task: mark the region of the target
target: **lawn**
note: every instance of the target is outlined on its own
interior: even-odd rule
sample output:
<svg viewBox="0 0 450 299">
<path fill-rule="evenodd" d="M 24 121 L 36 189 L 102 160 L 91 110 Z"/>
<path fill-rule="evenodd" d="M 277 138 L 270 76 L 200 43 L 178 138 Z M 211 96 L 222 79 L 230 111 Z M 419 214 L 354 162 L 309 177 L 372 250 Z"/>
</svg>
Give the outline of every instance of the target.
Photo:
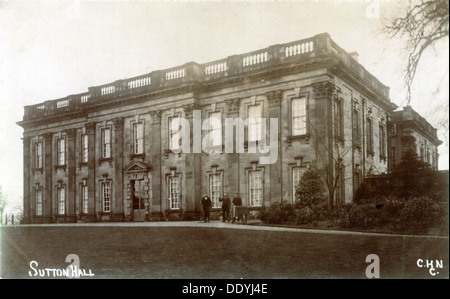
<svg viewBox="0 0 450 299">
<path fill-rule="evenodd" d="M 448 278 L 449 252 L 448 238 L 348 235 L 284 231 L 238 230 L 223 228 L 199 227 L 134 227 L 85 226 L 23 227 L 1 227 L 1 278 L 29 278 L 30 261 L 37 261 L 40 268 L 65 268 L 70 264 L 65 262 L 67 254 L 78 254 L 81 268 L 91 269 L 96 278 L 286 278 L 365 278 L 365 269 L 369 264 L 364 261 L 367 255 L 376 253 L 379 257 L 381 278 Z M 433 277 L 428 270 L 417 266 L 417 259 L 442 260 L 444 268 L 438 270 L 440 274 Z"/>
</svg>

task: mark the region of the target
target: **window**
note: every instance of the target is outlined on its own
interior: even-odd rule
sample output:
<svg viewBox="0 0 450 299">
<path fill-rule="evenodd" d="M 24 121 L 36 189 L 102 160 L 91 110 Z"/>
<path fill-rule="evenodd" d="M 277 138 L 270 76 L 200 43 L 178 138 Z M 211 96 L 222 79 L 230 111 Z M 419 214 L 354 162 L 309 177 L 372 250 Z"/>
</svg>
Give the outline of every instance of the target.
<svg viewBox="0 0 450 299">
<path fill-rule="evenodd" d="M 143 123 L 134 123 L 133 127 L 134 145 L 134 154 L 143 154 L 144 152 L 144 134 Z"/>
<path fill-rule="evenodd" d="M 57 165 L 65 165 L 65 138 L 58 138 L 57 141 Z"/>
<path fill-rule="evenodd" d="M 367 117 L 366 134 L 367 154 L 373 154 L 373 134 L 372 119 L 368 118 Z"/>
<path fill-rule="evenodd" d="M 219 208 L 220 206 L 219 198 L 220 198 L 222 191 L 222 176 L 221 172 L 216 174 L 211 174 L 209 177 L 210 195 L 212 202 L 212 208 Z"/>
<path fill-rule="evenodd" d="M 221 117 L 221 113 L 219 112 L 214 112 L 210 114 L 210 145 L 214 147 L 217 146 L 221 146 L 222 144 L 222 132 Z"/>
<path fill-rule="evenodd" d="M 340 100 L 335 100 L 334 103 L 335 108 L 334 111 L 334 120 L 335 136 L 339 138 L 343 138 L 343 116 L 342 101 Z"/>
<path fill-rule="evenodd" d="M 35 190 L 36 202 L 36 216 L 42 216 L 42 190 L 43 189 L 39 188 Z"/>
<path fill-rule="evenodd" d="M 85 163 L 88 162 L 88 136 L 87 134 L 83 134 L 82 136 L 81 134 L 81 145 L 82 149 L 81 158 L 81 162 Z"/>
<path fill-rule="evenodd" d="M 84 178 L 83 183 L 81 186 L 81 199 L 82 209 L 82 213 L 87 214 L 88 212 L 88 189 L 87 180 L 85 179 Z"/>
<path fill-rule="evenodd" d="M 379 128 L 379 139 L 380 157 L 383 159 L 387 158 L 386 157 L 386 135 L 385 130 L 383 125 L 380 125 Z"/>
<path fill-rule="evenodd" d="M 262 206 L 263 189 L 262 176 L 262 171 L 251 171 L 249 174 L 249 192 L 250 206 Z"/>
<path fill-rule="evenodd" d="M 180 148 L 181 144 L 180 145 L 181 139 L 177 138 L 177 134 L 179 135 L 180 133 L 181 119 L 179 115 L 174 117 L 169 118 L 169 148 L 172 150 L 176 150 Z M 177 139 L 178 143 L 175 144 L 173 138 Z M 178 126 L 175 125 L 178 123 Z"/>
<path fill-rule="evenodd" d="M 101 182 L 101 194 L 102 198 L 103 212 L 104 212 L 106 213 L 111 212 L 111 181 Z"/>
<path fill-rule="evenodd" d="M 292 100 L 291 104 L 292 112 L 291 117 L 292 117 L 291 121 L 292 123 L 292 135 L 295 136 L 299 135 L 303 135 L 307 133 L 307 128 L 306 124 L 307 120 L 306 109 L 306 97 L 301 97 L 303 98 L 297 98 Z"/>
<path fill-rule="evenodd" d="M 179 209 L 180 207 L 180 181 L 178 176 L 170 176 L 168 179 L 168 185 L 169 191 L 168 189 L 169 197 L 169 203 L 170 209 Z"/>
<path fill-rule="evenodd" d="M 293 202 L 297 201 L 296 200 L 296 190 L 299 185 L 300 181 L 301 178 L 305 170 L 305 168 L 297 167 L 293 167 L 292 170 L 292 190 Z"/>
<path fill-rule="evenodd" d="M 35 145 L 35 150 L 36 156 L 35 160 L 36 162 L 35 167 L 38 168 L 42 168 L 43 166 L 43 153 L 42 142 L 37 142 Z"/>
<path fill-rule="evenodd" d="M 60 215 L 64 215 L 65 213 L 65 189 L 64 187 L 61 187 L 57 188 L 57 194 L 58 210 L 58 214 Z"/>
<path fill-rule="evenodd" d="M 110 158 L 111 156 L 111 129 L 109 128 L 105 128 L 101 130 L 102 146 L 102 158 Z"/>
<path fill-rule="evenodd" d="M 261 124 L 262 112 L 261 105 L 256 105 L 252 106 L 249 106 L 248 112 L 249 116 L 249 121 L 250 121 L 248 129 L 248 141 L 257 141 L 262 140 L 262 133 L 261 128 L 262 122 Z"/>
<path fill-rule="evenodd" d="M 357 109 L 353 109 L 353 133 L 354 143 L 360 146 L 361 132 L 359 121 L 359 112 Z"/>
</svg>

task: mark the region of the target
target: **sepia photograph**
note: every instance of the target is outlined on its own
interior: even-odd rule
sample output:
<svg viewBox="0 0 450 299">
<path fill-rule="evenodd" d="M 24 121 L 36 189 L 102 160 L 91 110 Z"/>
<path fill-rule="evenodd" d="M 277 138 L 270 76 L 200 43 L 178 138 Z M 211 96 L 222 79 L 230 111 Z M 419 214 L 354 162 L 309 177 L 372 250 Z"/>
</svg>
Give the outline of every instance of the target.
<svg viewBox="0 0 450 299">
<path fill-rule="evenodd" d="M 276 295 L 281 280 L 294 289 L 296 279 L 449 279 L 449 0 L 262 1 L 264 0 L 146 1 L 95 0 L 41 1 L 0 0 L 0 279 L 153 279 L 153 287 L 173 295 Z"/>
</svg>

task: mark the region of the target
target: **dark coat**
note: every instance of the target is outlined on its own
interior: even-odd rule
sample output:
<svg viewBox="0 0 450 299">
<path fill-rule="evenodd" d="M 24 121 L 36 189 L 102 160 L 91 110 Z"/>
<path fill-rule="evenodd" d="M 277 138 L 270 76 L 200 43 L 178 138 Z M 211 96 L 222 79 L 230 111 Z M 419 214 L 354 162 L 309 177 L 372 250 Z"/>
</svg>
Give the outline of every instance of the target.
<svg viewBox="0 0 450 299">
<path fill-rule="evenodd" d="M 231 205 L 231 201 L 229 197 L 228 196 L 224 196 L 220 198 L 219 201 L 222 202 L 222 209 L 224 210 L 229 209 Z"/>
<path fill-rule="evenodd" d="M 240 206 L 242 205 L 242 201 L 241 197 L 237 196 L 239 197 L 234 197 L 232 203 L 236 206 Z"/>
<path fill-rule="evenodd" d="M 204 210 L 209 209 L 211 208 L 212 204 L 210 197 L 206 196 L 204 197 L 202 197 L 201 201 L 201 205 L 202 205 Z"/>
</svg>

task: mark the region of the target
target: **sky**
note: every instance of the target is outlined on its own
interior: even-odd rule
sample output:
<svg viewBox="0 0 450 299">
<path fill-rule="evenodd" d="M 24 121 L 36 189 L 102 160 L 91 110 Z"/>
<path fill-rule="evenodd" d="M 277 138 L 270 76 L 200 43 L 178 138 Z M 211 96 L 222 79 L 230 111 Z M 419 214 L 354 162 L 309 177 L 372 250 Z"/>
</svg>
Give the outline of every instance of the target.
<svg viewBox="0 0 450 299">
<path fill-rule="evenodd" d="M 86 92 L 88 87 L 100 85 L 193 61 L 202 63 L 267 47 L 274 44 L 294 41 L 327 32 L 335 42 L 348 52 L 358 51 L 360 63 L 384 84 L 390 87 L 391 102 L 404 107 L 406 91 L 403 82 L 403 72 L 406 66 L 407 49 L 405 40 L 389 38 L 380 31 L 389 21 L 405 12 L 407 0 L 266 1 L 130 1 L 72 1 L 10 1 L 0 0 L 0 185 L 12 208 L 22 206 L 23 178 L 22 128 L 15 123 L 23 118 L 24 106 Z M 437 128 L 448 119 L 448 89 L 449 53 L 448 38 L 425 52 L 414 81 L 411 106 Z M 448 131 L 438 130 L 439 137 L 444 143 L 439 148 L 440 160 L 439 169 L 448 169 Z"/>
</svg>

